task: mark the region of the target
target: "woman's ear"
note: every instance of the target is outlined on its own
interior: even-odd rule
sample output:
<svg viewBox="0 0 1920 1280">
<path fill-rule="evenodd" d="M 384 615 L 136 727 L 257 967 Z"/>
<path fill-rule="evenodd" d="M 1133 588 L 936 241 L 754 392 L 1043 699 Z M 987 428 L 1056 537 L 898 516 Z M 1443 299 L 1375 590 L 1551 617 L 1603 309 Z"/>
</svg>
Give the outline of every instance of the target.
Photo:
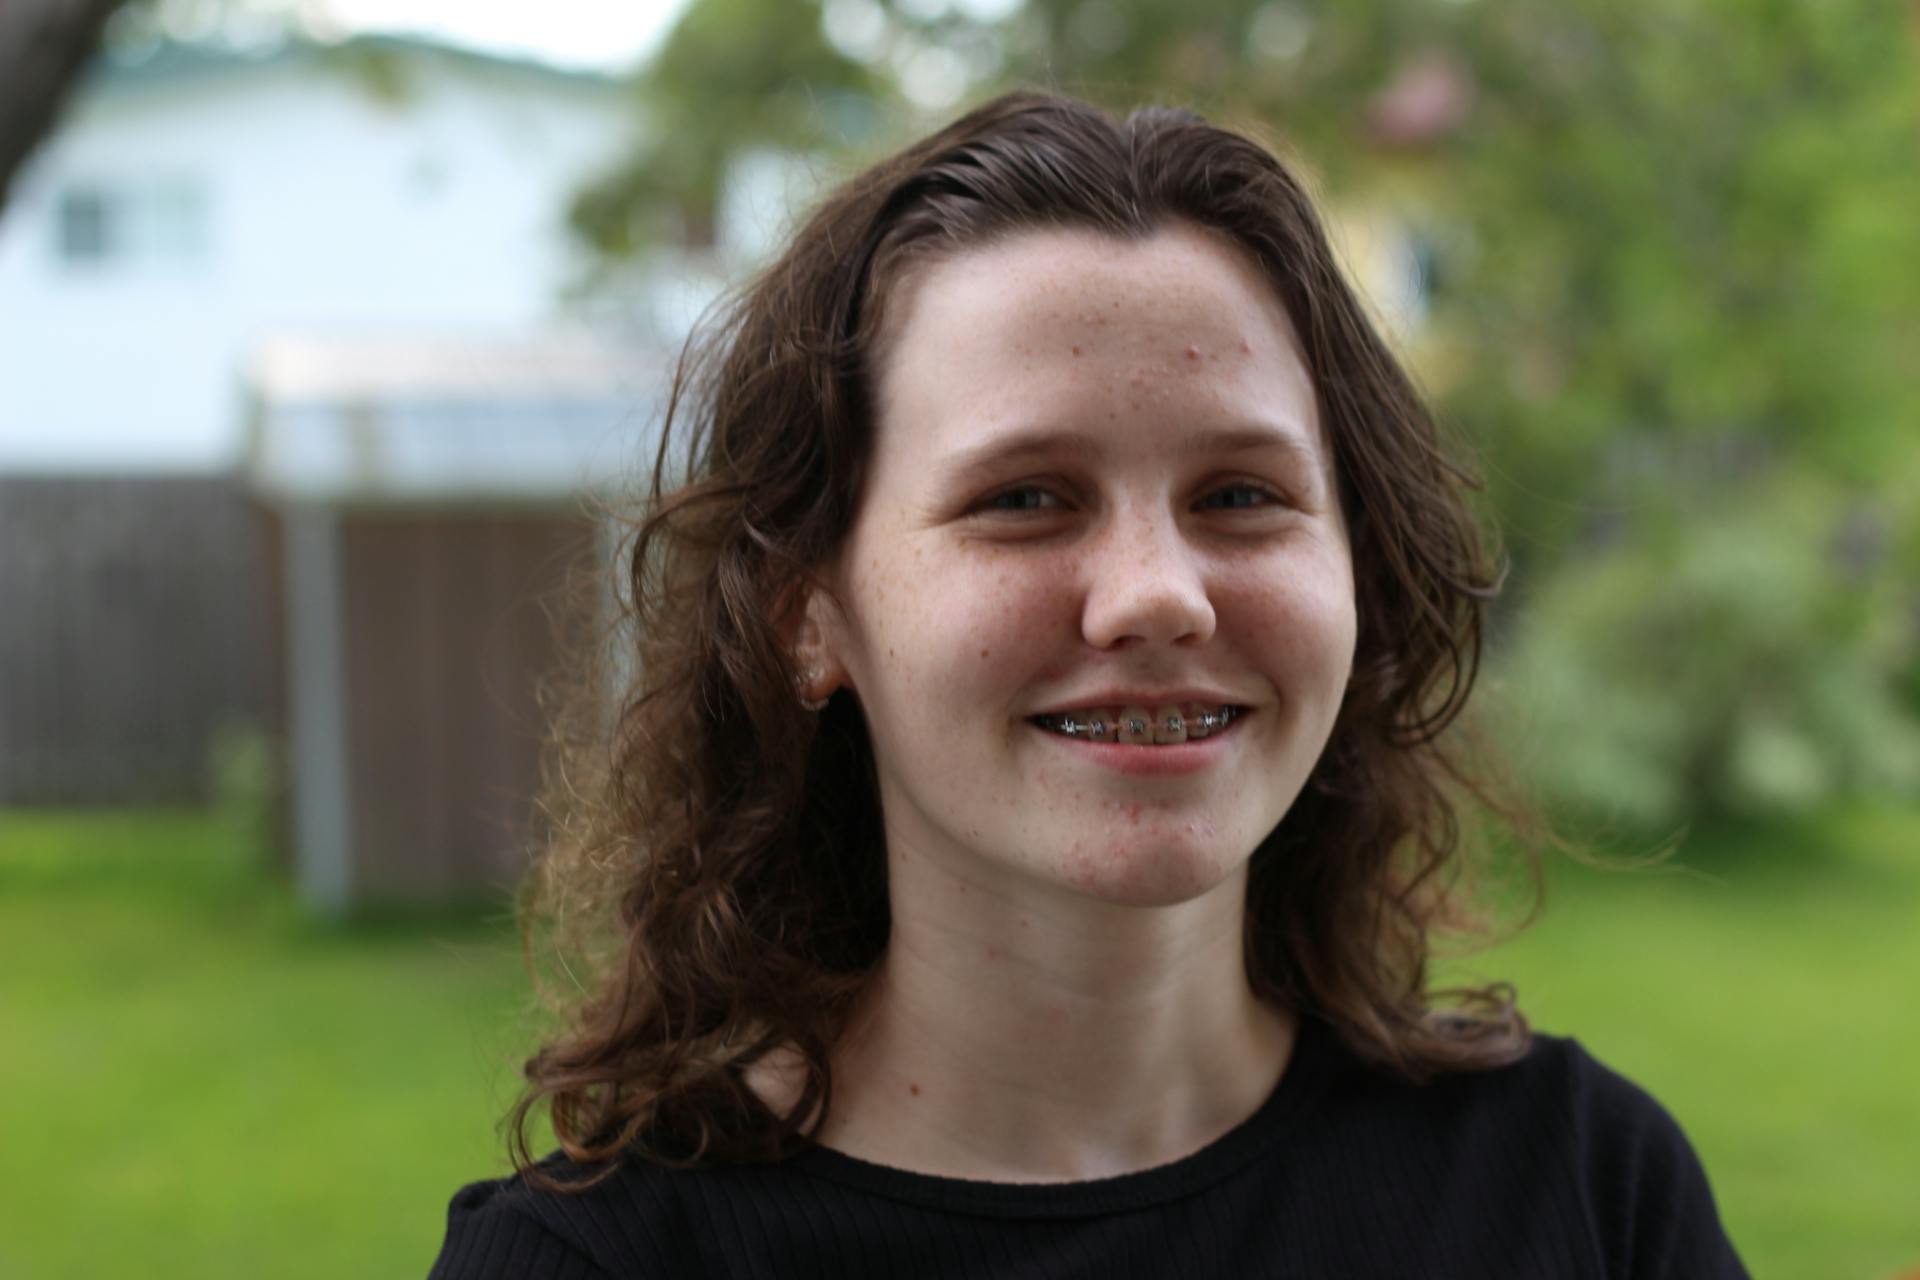
<svg viewBox="0 0 1920 1280">
<path fill-rule="evenodd" d="M 802 706 L 811 711 L 821 710 L 835 690 L 847 682 L 845 669 L 837 654 L 837 614 L 831 595 L 821 583 L 809 580 L 798 588 L 780 624 L 780 633 L 791 662 L 796 695 Z"/>
</svg>

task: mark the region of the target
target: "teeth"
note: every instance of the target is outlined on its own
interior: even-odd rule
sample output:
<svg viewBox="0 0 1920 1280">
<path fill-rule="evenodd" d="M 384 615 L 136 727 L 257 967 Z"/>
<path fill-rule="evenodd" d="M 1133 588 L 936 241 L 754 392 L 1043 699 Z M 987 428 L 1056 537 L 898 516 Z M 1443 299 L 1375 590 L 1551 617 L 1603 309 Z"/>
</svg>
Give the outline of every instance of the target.
<svg viewBox="0 0 1920 1280">
<path fill-rule="evenodd" d="M 1205 738 L 1222 730 L 1241 713 L 1241 708 L 1192 703 L 1183 705 L 1165 704 L 1151 709 L 1141 706 L 1081 710 L 1067 714 L 1035 716 L 1034 721 L 1053 731 L 1084 740 L 1127 743 L 1133 745 L 1168 745 Z"/>
</svg>

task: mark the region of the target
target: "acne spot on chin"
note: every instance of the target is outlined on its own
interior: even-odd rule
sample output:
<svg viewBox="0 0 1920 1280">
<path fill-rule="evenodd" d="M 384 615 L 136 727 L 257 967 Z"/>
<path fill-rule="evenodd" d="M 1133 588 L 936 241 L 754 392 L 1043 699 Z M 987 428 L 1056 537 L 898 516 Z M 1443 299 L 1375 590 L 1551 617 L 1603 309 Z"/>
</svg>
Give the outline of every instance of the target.
<svg viewBox="0 0 1920 1280">
<path fill-rule="evenodd" d="M 1082 348 L 1076 345 L 1071 347 L 1071 353 L 1073 357 L 1081 357 L 1083 354 Z"/>
<path fill-rule="evenodd" d="M 979 656 L 982 660 L 989 658 L 991 649 L 984 647 L 979 651 Z"/>
<path fill-rule="evenodd" d="M 1201 358 L 1201 354 L 1197 347 L 1190 344 L 1185 349 L 1185 355 L 1187 360 L 1191 362 L 1198 362 Z"/>
<path fill-rule="evenodd" d="M 918 1097 L 921 1093 L 921 1088 L 917 1083 L 909 1082 L 909 1090 L 911 1095 Z"/>
<path fill-rule="evenodd" d="M 1240 341 L 1239 346 L 1242 353 L 1251 355 L 1251 346 L 1249 340 L 1244 337 Z"/>
</svg>

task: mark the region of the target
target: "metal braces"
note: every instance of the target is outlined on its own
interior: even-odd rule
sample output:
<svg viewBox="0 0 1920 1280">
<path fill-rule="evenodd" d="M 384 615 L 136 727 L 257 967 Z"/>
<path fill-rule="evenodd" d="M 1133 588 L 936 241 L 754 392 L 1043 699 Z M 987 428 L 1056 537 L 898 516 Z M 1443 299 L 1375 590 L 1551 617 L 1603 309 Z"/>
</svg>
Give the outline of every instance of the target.
<svg viewBox="0 0 1920 1280">
<path fill-rule="evenodd" d="M 1096 740 L 1103 739 L 1109 730 L 1107 723 L 1097 717 L 1083 721 L 1070 716 L 1040 718 L 1051 727 L 1065 735 Z M 1236 715 L 1234 708 L 1224 708 L 1218 712 L 1204 712 L 1193 718 L 1192 726 L 1210 735 L 1226 726 Z M 1130 717 L 1121 725 L 1112 727 L 1116 730 L 1123 730 L 1136 736 L 1150 734 L 1154 726 L 1151 721 L 1137 717 Z M 1169 732 L 1187 729 L 1187 718 L 1178 714 L 1166 718 L 1162 726 Z"/>
</svg>

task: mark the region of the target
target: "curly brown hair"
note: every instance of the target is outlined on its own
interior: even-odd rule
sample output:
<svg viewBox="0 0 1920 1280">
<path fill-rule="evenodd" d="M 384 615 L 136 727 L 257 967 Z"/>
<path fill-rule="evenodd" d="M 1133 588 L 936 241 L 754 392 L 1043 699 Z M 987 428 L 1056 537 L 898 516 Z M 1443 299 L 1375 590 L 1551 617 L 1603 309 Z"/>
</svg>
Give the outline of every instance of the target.
<svg viewBox="0 0 1920 1280">
<path fill-rule="evenodd" d="M 526 1088 L 508 1120 L 515 1166 L 538 1182 L 527 1131 L 543 1103 L 565 1154 L 592 1165 L 632 1151 L 669 1164 L 780 1158 L 816 1129 L 831 1100 L 830 1054 L 890 937 L 884 842 L 872 747 L 856 699 L 835 698 L 818 717 L 800 707 L 781 623 L 851 527 L 872 448 L 875 357 L 887 298 L 907 267 L 1032 228 L 1077 228 L 1135 241 L 1181 219 L 1230 236 L 1260 267 L 1300 333 L 1334 457 L 1353 553 L 1358 628 L 1352 682 L 1327 747 L 1292 809 L 1251 855 L 1244 936 L 1247 975 L 1260 998 L 1325 1019 L 1355 1052 L 1412 1078 L 1508 1062 L 1525 1051 L 1529 1032 L 1506 985 L 1436 993 L 1428 984 L 1432 934 L 1479 927 L 1462 818 L 1489 812 L 1528 827 L 1523 809 L 1494 800 L 1456 722 L 1478 673 L 1484 609 L 1500 582 L 1465 492 L 1475 486 L 1342 276 L 1306 191 L 1266 147 L 1180 110 L 1147 107 L 1122 119 L 1053 93 L 1002 96 L 853 178 L 821 203 L 782 252 L 688 343 L 676 371 L 650 490 L 623 552 L 618 660 L 628 686 L 609 725 L 604 671 L 581 681 L 569 712 L 557 718 L 543 807 L 552 825 L 522 900 L 530 955 L 550 938 L 573 984 L 557 1033 L 525 1064 Z M 806 1082 L 792 1108 L 779 1115 L 747 1083 L 747 1069 L 777 1049 L 798 1053 Z"/>
</svg>

